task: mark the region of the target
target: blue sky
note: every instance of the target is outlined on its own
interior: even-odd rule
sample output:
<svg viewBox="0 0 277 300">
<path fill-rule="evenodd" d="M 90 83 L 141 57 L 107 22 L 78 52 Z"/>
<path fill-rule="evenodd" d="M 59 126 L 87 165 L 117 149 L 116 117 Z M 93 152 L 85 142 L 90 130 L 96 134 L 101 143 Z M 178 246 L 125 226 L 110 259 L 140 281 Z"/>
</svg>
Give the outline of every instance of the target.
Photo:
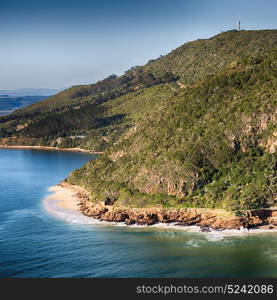
<svg viewBox="0 0 277 300">
<path fill-rule="evenodd" d="M 0 77 L 0 89 L 11 89 L 31 87 L 36 88 L 63 88 L 78 84 L 92 83 L 113 73 L 119 75 L 134 65 L 141 65 L 151 59 L 167 53 L 185 42 L 200 38 L 207 38 L 219 33 L 222 29 L 227 30 L 235 28 L 237 20 L 241 20 L 242 29 L 268 29 L 277 28 L 277 0 L 271 0 L 127 0 L 50 0 L 46 1 L 38 0 L 0 0 L 0 64 L 1 68 Z"/>
</svg>

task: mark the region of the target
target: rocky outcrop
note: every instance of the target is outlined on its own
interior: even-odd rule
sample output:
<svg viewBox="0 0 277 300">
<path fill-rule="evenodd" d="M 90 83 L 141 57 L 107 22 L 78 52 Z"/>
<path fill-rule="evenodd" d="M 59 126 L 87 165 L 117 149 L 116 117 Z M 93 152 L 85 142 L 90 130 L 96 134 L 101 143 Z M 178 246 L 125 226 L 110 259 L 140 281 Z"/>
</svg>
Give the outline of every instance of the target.
<svg viewBox="0 0 277 300">
<path fill-rule="evenodd" d="M 112 153 L 109 157 L 112 161 L 116 161 L 124 156 L 126 154 L 122 151 L 117 151 L 119 152 Z"/>
<path fill-rule="evenodd" d="M 269 136 L 267 140 L 262 143 L 260 143 L 262 147 L 266 147 L 264 148 L 268 149 L 269 153 L 275 153 L 277 148 L 277 133 L 276 131 L 272 133 L 272 136 Z"/>
<path fill-rule="evenodd" d="M 102 221 L 113 222 L 123 222 L 128 225 L 136 224 L 139 225 L 152 225 L 156 223 L 173 223 L 179 226 L 189 226 L 193 225 L 198 226 L 204 231 L 208 231 L 211 229 L 218 230 L 248 228 L 258 228 L 265 225 L 269 228 L 277 228 L 277 209 L 262 209 L 250 211 L 246 211 L 240 216 L 225 212 L 221 210 L 204 209 L 184 208 L 164 209 L 166 208 L 125 208 L 115 207 L 111 205 L 95 204 L 88 200 L 88 196 L 80 198 L 79 208 L 84 215 L 95 218 Z"/>
<path fill-rule="evenodd" d="M 168 166 L 164 166 L 166 171 L 162 171 L 158 172 L 153 169 L 142 168 L 139 173 L 135 176 L 134 181 L 135 186 L 140 192 L 149 194 L 162 193 L 175 196 L 180 198 L 184 196 L 188 188 L 187 183 L 184 178 L 180 177 L 176 177 L 176 173 L 171 174 L 167 172 L 171 168 Z M 193 183 L 190 184 L 193 185 Z"/>
</svg>

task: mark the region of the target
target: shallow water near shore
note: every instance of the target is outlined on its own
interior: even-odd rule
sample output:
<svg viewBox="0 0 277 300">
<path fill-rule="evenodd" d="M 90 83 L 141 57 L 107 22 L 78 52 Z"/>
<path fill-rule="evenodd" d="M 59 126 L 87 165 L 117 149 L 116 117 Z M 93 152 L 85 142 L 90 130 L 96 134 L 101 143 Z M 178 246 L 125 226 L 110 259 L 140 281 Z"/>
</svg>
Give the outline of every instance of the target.
<svg viewBox="0 0 277 300">
<path fill-rule="evenodd" d="M 277 233 L 245 234 L 230 236 L 225 236 L 220 233 L 208 234 L 179 230 L 165 226 L 153 226 L 149 227 L 139 226 L 124 226 L 120 224 L 105 224 L 82 215 L 78 212 L 60 207 L 53 201 L 48 203 L 48 208 L 43 200 L 49 193 L 48 188 L 58 183 L 63 179 L 74 169 L 79 167 L 94 156 L 88 154 L 53 151 L 23 150 L 0 149 L 0 277 L 277 277 Z"/>
</svg>

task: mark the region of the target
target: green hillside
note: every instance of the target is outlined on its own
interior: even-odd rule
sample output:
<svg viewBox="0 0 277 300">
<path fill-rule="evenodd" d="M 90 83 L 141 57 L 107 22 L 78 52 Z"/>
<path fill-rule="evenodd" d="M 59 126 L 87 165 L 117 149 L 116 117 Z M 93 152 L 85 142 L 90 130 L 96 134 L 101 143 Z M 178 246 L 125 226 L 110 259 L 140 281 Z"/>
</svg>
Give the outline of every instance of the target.
<svg viewBox="0 0 277 300">
<path fill-rule="evenodd" d="M 261 31 L 232 31 L 223 33 L 211 38 L 187 43 L 165 56 L 149 61 L 146 65 L 133 68 L 120 77 L 110 76 L 104 80 L 91 85 L 73 87 L 47 99 L 0 119 L 0 135 L 2 144 L 34 144 L 69 147 L 79 146 L 86 149 L 105 151 L 96 161 L 92 161 L 70 175 L 68 182 L 81 185 L 90 191 L 92 201 L 107 201 L 114 202 L 116 206 L 143 207 L 148 206 L 225 208 L 235 210 L 273 206 L 277 204 L 277 157 L 276 153 L 277 141 L 276 123 L 277 102 L 277 30 L 263 30 Z"/>
</svg>

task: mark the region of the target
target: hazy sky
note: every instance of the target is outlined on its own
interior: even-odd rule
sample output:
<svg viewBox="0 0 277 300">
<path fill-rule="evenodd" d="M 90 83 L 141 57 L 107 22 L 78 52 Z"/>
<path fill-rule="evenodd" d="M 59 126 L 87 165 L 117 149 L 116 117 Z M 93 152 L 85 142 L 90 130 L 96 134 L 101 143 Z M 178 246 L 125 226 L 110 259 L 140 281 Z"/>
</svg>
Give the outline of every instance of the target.
<svg viewBox="0 0 277 300">
<path fill-rule="evenodd" d="M 185 42 L 196 39 L 209 37 L 222 31 L 235 28 L 237 20 L 241 20 L 242 29 L 260 29 L 277 28 L 277 0 L 77 0 L 0 0 L 0 64 L 1 68 L 0 77 L 0 89 L 32 88 L 61 88 L 79 84 L 92 83 L 111 74 L 121 74 L 133 65 L 141 65 L 151 59 L 167 53 Z"/>
</svg>

